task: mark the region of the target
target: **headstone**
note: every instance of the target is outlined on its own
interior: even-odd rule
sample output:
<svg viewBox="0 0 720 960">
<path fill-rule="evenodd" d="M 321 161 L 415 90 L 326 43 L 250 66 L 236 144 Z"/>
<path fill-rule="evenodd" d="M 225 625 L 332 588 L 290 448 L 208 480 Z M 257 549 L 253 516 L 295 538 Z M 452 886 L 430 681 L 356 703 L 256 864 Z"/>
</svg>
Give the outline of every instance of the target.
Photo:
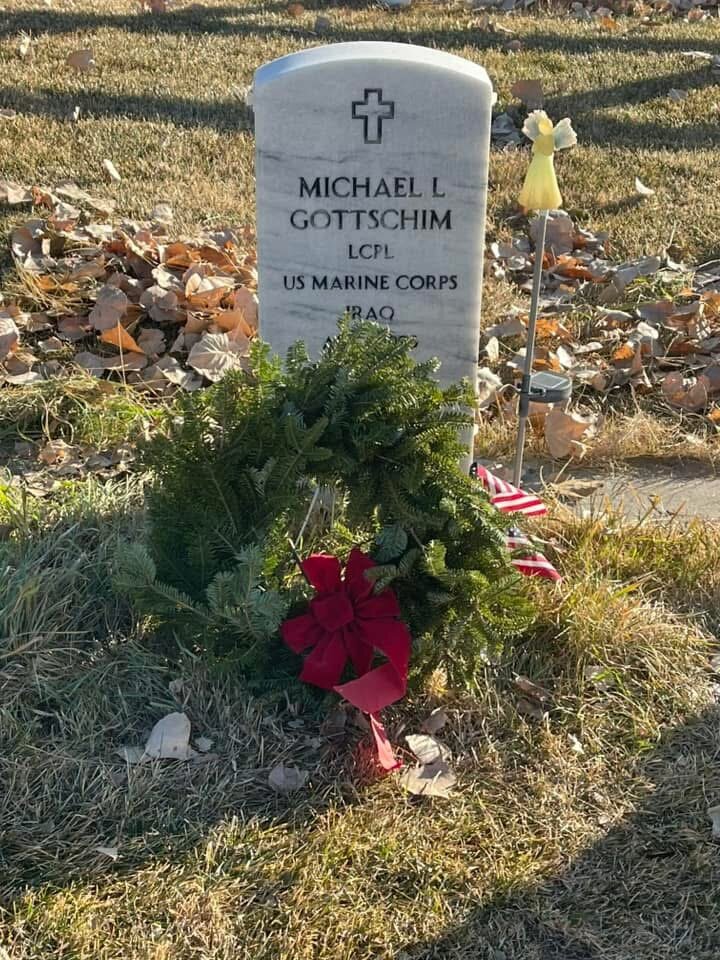
<svg viewBox="0 0 720 960">
<path fill-rule="evenodd" d="M 253 104 L 255 111 L 260 334 L 279 353 L 301 338 L 314 355 L 337 328 L 337 319 L 345 313 L 387 324 L 394 331 L 418 337 L 418 357 L 436 356 L 441 362 L 439 377 L 447 383 L 467 376 L 474 384 L 477 368 L 489 144 L 493 90 L 484 68 L 456 56 L 415 45 L 355 41 L 306 50 L 263 65 L 255 74 Z"/>
</svg>

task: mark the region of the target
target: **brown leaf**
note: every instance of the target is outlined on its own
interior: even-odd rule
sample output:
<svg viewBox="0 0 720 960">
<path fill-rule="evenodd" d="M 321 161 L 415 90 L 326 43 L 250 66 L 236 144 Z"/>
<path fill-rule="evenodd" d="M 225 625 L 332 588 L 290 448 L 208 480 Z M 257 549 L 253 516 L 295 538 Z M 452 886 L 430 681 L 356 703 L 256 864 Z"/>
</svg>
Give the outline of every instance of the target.
<svg viewBox="0 0 720 960">
<path fill-rule="evenodd" d="M 102 166 L 107 176 L 110 181 L 119 182 L 121 181 L 121 177 L 113 162 L 109 159 L 103 159 Z"/>
<path fill-rule="evenodd" d="M 85 48 L 76 51 L 68 55 L 66 59 L 66 64 L 79 72 L 90 72 L 96 65 L 91 48 Z"/>
<path fill-rule="evenodd" d="M 139 301 L 140 306 L 144 308 L 152 319 L 159 323 L 170 323 L 178 321 L 178 295 L 172 290 L 167 290 L 158 285 L 153 285 L 144 291 Z"/>
<path fill-rule="evenodd" d="M 585 449 L 581 440 L 589 436 L 594 430 L 597 422 L 595 417 L 585 418 L 575 413 L 567 413 L 555 407 L 547 416 L 545 420 L 545 438 L 549 452 L 553 458 L 581 457 Z"/>
<path fill-rule="evenodd" d="M 516 708 L 519 714 L 526 716 L 539 721 L 543 721 L 548 712 L 540 703 L 533 699 L 522 697 L 517 701 Z"/>
<path fill-rule="evenodd" d="M 90 327 L 84 318 L 72 316 L 59 320 L 57 325 L 58 333 L 63 339 L 71 341 L 77 341 L 85 338 L 90 331 Z"/>
<path fill-rule="evenodd" d="M 543 703 L 551 699 L 549 691 L 530 680 L 527 676 L 519 675 L 514 678 L 514 684 L 517 689 L 526 696 Z"/>
<path fill-rule="evenodd" d="M 510 89 L 511 93 L 531 110 L 543 108 L 544 100 L 544 94 L 541 81 L 530 79 L 523 79 L 515 82 Z"/>
<path fill-rule="evenodd" d="M 536 323 L 536 337 L 540 340 L 548 339 L 552 337 L 556 337 L 566 342 L 572 340 L 572 335 L 568 328 L 563 325 L 558 317 L 554 316 L 538 316 Z"/>
<path fill-rule="evenodd" d="M 96 302 L 89 315 L 90 323 L 98 330 L 108 330 L 117 326 L 124 315 L 129 305 L 129 301 L 125 293 L 116 286 L 108 283 L 99 290 L 96 298 Z"/>
<path fill-rule="evenodd" d="M 619 347 L 613 351 L 611 359 L 615 366 L 620 367 L 631 367 L 635 359 L 637 345 L 631 341 L 627 341 Z"/>
<path fill-rule="evenodd" d="M 92 375 L 97 377 L 101 376 L 105 369 L 105 359 L 98 356 L 90 352 L 85 351 L 77 353 L 74 357 L 74 362 Z"/>
<path fill-rule="evenodd" d="M 182 761 L 190 760 L 196 752 L 189 746 L 191 727 L 189 718 L 182 712 L 174 712 L 167 715 L 155 724 L 145 745 L 144 754 L 146 758 L 157 759 L 172 759 Z"/>
<path fill-rule="evenodd" d="M 662 392 L 669 404 L 693 412 L 703 409 L 708 404 L 708 393 L 707 388 L 701 377 L 692 384 L 687 384 L 681 372 L 671 372 L 664 377 L 661 383 Z"/>
<path fill-rule="evenodd" d="M 442 742 L 427 734 L 409 734 L 405 738 L 411 751 L 414 753 L 419 763 L 425 765 L 435 763 L 439 761 L 449 761 L 452 756 L 450 749 Z"/>
<path fill-rule="evenodd" d="M 121 350 L 137 353 L 144 354 L 145 352 L 121 324 L 117 322 L 116 326 L 106 330 L 102 333 L 99 339 L 103 342 L 116 346 Z"/>
<path fill-rule="evenodd" d="M 640 197 L 647 198 L 655 194 L 655 190 L 650 188 L 643 184 L 641 180 L 637 176 L 635 179 L 635 191 Z"/>
<path fill-rule="evenodd" d="M 68 280 L 76 280 L 92 278 L 93 279 L 100 279 L 105 277 L 106 271 L 106 265 L 104 257 L 100 256 L 91 260 L 82 261 L 72 268 L 68 276 Z"/>
<path fill-rule="evenodd" d="M 197 309 L 208 310 L 218 307 L 223 298 L 234 285 L 233 278 L 217 276 L 204 276 L 191 268 L 186 275 L 185 288 L 185 297 L 189 305 Z"/>
<path fill-rule="evenodd" d="M 445 726 L 448 720 L 447 708 L 443 707 L 438 707 L 432 711 L 430 715 L 424 720 L 422 726 L 431 735 L 436 733 Z"/>
<path fill-rule="evenodd" d="M 247 344 L 243 345 L 230 338 L 228 334 L 211 334 L 207 333 L 191 348 L 187 361 L 190 366 L 213 383 L 218 382 L 231 370 L 243 368 L 242 358 L 247 355 Z"/>
<path fill-rule="evenodd" d="M 149 356 L 155 356 L 164 352 L 166 347 L 166 342 L 162 331 L 155 328 L 142 328 L 140 333 L 137 338 L 138 346 Z"/>
<path fill-rule="evenodd" d="M 258 304 L 258 300 L 257 296 L 245 287 L 240 287 L 233 292 L 232 303 L 232 309 L 243 313 L 247 324 L 254 330 L 257 330 Z"/>
<path fill-rule="evenodd" d="M 402 787 L 413 795 L 449 798 L 450 792 L 456 781 L 456 777 L 447 762 L 439 761 L 435 763 L 405 768 L 399 778 L 399 782 Z"/>
<path fill-rule="evenodd" d="M 570 216 L 563 211 L 550 211 L 546 225 L 545 250 L 551 251 L 555 256 L 571 253 L 575 247 L 576 237 L 576 231 L 574 222 Z M 541 226 L 541 217 L 535 217 L 530 224 L 530 234 L 536 247 L 539 242 Z"/>
<path fill-rule="evenodd" d="M 503 321 L 490 327 L 485 330 L 486 336 L 501 338 L 513 336 L 525 336 L 526 332 L 526 326 L 523 320 L 526 316 L 519 313 L 515 313 Z"/>
<path fill-rule="evenodd" d="M 164 246 L 162 262 L 169 267 L 184 268 L 188 268 L 195 262 L 196 258 L 194 253 L 186 243 L 176 242 Z"/>
<path fill-rule="evenodd" d="M 268 783 L 276 792 L 286 794 L 295 792 L 304 786 L 309 776 L 308 772 L 295 767 L 286 767 L 284 764 L 280 763 L 271 770 L 268 776 Z"/>
<path fill-rule="evenodd" d="M 667 357 L 683 357 L 690 356 L 699 352 L 698 343 L 693 340 L 683 339 L 680 335 L 672 341 L 667 350 Z"/>
<path fill-rule="evenodd" d="M 234 336 L 239 333 L 246 338 L 251 338 L 256 333 L 256 326 L 248 323 L 245 313 L 241 310 L 233 309 L 219 311 L 213 315 L 213 319 L 217 326 Z"/>
<path fill-rule="evenodd" d="M 105 370 L 117 370 L 122 372 L 139 371 L 145 368 L 148 364 L 148 359 L 143 353 L 130 352 L 121 354 L 116 357 L 105 358 Z"/>
<path fill-rule="evenodd" d="M 10 205 L 15 205 L 32 201 L 32 192 L 23 186 L 14 182 L 0 179 L 0 201 L 4 201 Z"/>
<path fill-rule="evenodd" d="M 700 378 L 706 386 L 707 391 L 710 397 L 720 393 L 720 364 L 714 363 L 705 368 L 702 373 Z"/>
<path fill-rule="evenodd" d="M 201 334 L 207 330 L 210 323 L 210 319 L 207 314 L 188 312 L 186 322 L 183 329 L 184 334 Z M 228 323 L 226 330 L 235 329 Z M 223 325 L 218 322 L 218 325 L 222 327 Z M 216 317 L 221 316 L 218 313 Z"/>
<path fill-rule="evenodd" d="M 561 364 L 555 352 L 543 346 L 538 346 L 535 351 L 534 360 L 534 366 L 536 370 L 549 370 L 555 372 L 561 372 Z"/>
<path fill-rule="evenodd" d="M 14 319 L 4 310 L 0 310 L 0 360 L 4 360 L 11 353 L 17 349 L 19 342 L 19 331 Z"/>
<path fill-rule="evenodd" d="M 593 272 L 583 263 L 578 258 L 567 255 L 562 255 L 557 258 L 553 271 L 563 277 L 567 277 L 572 279 L 593 280 L 594 276 Z"/>
<path fill-rule="evenodd" d="M 293 18 L 299 18 L 304 14 L 305 10 L 304 6 L 300 3 L 294 2 L 287 5 L 286 11 L 289 16 Z"/>
<path fill-rule="evenodd" d="M 33 52 L 32 45 L 32 36 L 26 32 L 22 32 L 19 37 L 19 40 L 17 48 L 17 52 L 20 59 L 32 59 Z"/>
<path fill-rule="evenodd" d="M 75 455 L 75 448 L 74 448 L 61 439 L 55 439 L 47 442 L 39 452 L 37 459 L 48 466 L 61 463 L 68 460 Z"/>
<path fill-rule="evenodd" d="M 173 357 L 166 355 L 157 362 L 157 366 L 161 371 L 163 376 L 171 383 L 189 392 L 193 392 L 201 387 L 203 382 L 201 378 L 189 370 L 184 369 L 177 360 Z"/>
</svg>

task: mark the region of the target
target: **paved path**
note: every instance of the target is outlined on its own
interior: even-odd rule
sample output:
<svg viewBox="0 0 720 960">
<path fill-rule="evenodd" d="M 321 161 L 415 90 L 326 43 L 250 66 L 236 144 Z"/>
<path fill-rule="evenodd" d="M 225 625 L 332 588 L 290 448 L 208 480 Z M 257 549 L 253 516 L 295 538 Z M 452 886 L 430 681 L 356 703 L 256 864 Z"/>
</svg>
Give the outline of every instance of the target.
<svg viewBox="0 0 720 960">
<path fill-rule="evenodd" d="M 659 517 L 674 514 L 720 520 L 720 471 L 716 472 L 709 465 L 692 463 L 672 464 L 649 460 L 639 460 L 604 470 L 596 468 L 568 467 L 559 474 L 557 464 L 541 464 L 528 462 L 524 486 L 536 489 L 558 477 L 559 492 L 567 505 L 577 505 L 578 509 L 600 509 L 608 502 L 631 518 L 640 517 L 654 508 L 654 515 Z M 585 496 L 572 495 L 572 486 L 577 480 L 578 492 L 587 493 L 594 482 L 598 487 Z M 563 496 L 563 484 L 570 495 Z"/>
</svg>

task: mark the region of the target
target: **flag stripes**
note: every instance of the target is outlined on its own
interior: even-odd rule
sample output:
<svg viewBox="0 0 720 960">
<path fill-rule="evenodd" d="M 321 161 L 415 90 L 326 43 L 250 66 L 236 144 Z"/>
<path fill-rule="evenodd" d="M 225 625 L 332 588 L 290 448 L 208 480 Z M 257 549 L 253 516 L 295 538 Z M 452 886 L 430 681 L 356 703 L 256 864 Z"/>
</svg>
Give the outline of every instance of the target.
<svg viewBox="0 0 720 960">
<path fill-rule="evenodd" d="M 471 471 L 472 475 L 482 483 L 490 496 L 491 503 L 501 512 L 510 513 L 520 513 L 526 515 L 539 516 L 547 513 L 547 507 L 536 495 L 527 493 L 496 476 L 484 467 L 474 463 Z"/>
<path fill-rule="evenodd" d="M 501 479 L 479 464 L 473 463 L 470 470 L 471 476 L 481 482 L 489 494 L 491 503 L 501 512 L 538 516 L 547 514 L 547 507 L 536 495 L 526 493 L 507 481 Z M 535 548 L 533 541 L 514 526 L 505 534 L 505 545 L 512 554 L 518 551 L 520 555 L 512 557 L 511 564 L 521 573 L 526 576 L 537 576 L 557 582 L 561 581 L 562 577 L 549 560 Z"/>
</svg>

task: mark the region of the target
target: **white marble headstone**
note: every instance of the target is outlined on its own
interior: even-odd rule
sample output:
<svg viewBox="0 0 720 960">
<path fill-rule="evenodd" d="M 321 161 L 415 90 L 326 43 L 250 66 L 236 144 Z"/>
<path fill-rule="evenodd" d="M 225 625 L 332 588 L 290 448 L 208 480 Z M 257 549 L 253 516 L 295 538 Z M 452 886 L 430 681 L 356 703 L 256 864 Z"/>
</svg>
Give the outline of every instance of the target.
<svg viewBox="0 0 720 960">
<path fill-rule="evenodd" d="M 352 42 L 309 49 L 266 64 L 255 73 L 253 102 L 255 112 L 260 334 L 280 354 L 300 338 L 315 355 L 345 312 L 387 324 L 392 330 L 418 337 L 418 357 L 436 356 L 441 361 L 440 378 L 447 382 L 466 377 L 475 383 L 477 369 L 488 159 L 493 91 L 485 69 L 459 57 L 428 48 L 396 43 Z"/>
</svg>

